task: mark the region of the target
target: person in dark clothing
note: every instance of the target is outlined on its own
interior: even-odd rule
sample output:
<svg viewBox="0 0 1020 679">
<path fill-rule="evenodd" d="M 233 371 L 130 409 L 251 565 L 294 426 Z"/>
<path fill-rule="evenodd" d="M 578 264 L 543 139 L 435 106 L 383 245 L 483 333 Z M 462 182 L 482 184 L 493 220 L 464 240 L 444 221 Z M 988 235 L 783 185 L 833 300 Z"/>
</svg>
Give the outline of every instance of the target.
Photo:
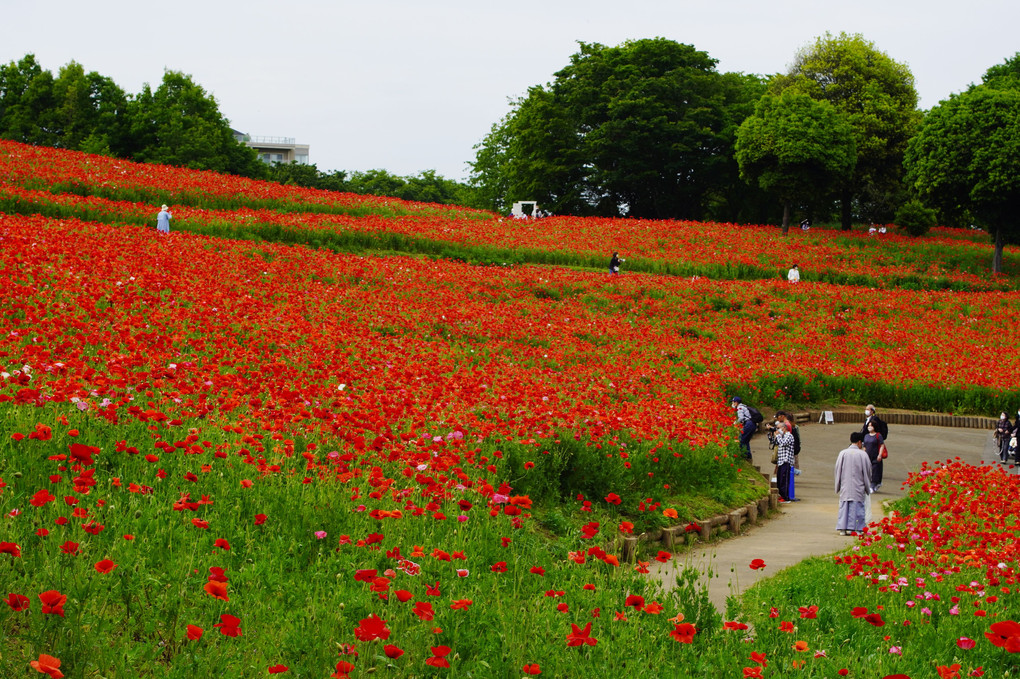
<svg viewBox="0 0 1020 679">
<path fill-rule="evenodd" d="M 612 254 L 612 257 L 609 264 L 610 274 L 618 274 L 619 272 L 621 262 L 626 260 L 621 260 L 618 256 L 618 252 L 614 251 Z"/>
<path fill-rule="evenodd" d="M 888 438 L 888 425 L 876 415 L 875 406 L 869 403 L 865 408 L 865 414 L 866 418 L 861 430 L 861 435 L 867 435 L 869 424 L 874 423 L 876 431 L 880 434 L 884 440 Z"/>
<path fill-rule="evenodd" d="M 1004 464 L 1008 462 L 1009 454 L 1009 446 L 1011 437 L 1020 429 L 1020 416 L 1015 427 L 1010 421 L 1006 413 L 1004 411 L 1000 413 L 1000 418 L 996 424 L 995 435 L 999 450 L 1000 462 Z"/>
</svg>

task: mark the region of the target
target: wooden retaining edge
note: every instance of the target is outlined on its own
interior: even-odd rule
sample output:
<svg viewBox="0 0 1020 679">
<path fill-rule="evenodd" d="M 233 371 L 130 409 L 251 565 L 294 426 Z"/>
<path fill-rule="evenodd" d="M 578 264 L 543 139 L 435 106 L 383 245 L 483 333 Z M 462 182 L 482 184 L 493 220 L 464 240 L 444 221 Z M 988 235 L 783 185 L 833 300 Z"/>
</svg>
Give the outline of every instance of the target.
<svg viewBox="0 0 1020 679">
<path fill-rule="evenodd" d="M 701 520 L 696 519 L 692 522 L 700 526 L 700 531 L 694 534 L 702 541 L 709 541 L 712 537 L 727 531 L 733 534 L 738 534 L 744 525 L 756 525 L 765 518 L 770 510 L 775 510 L 779 505 L 779 495 L 777 489 L 772 488 L 769 495 L 732 511 Z M 637 548 L 640 543 L 651 543 L 660 542 L 665 550 L 671 551 L 678 545 L 686 543 L 688 533 L 685 526 L 675 525 L 647 533 L 624 537 L 618 544 L 614 543 L 609 546 L 611 551 L 619 551 L 620 561 L 633 563 L 636 558 Z"/>
<path fill-rule="evenodd" d="M 994 429 L 998 420 L 994 418 L 977 416 L 959 416 L 936 413 L 885 413 L 879 412 L 878 416 L 888 424 L 953 427 L 958 428 Z M 847 423 L 863 424 L 864 417 L 862 411 L 832 411 L 834 422 L 842 424 Z M 805 421 L 818 422 L 823 411 L 811 411 Z M 798 422 L 803 414 L 797 414 Z"/>
</svg>

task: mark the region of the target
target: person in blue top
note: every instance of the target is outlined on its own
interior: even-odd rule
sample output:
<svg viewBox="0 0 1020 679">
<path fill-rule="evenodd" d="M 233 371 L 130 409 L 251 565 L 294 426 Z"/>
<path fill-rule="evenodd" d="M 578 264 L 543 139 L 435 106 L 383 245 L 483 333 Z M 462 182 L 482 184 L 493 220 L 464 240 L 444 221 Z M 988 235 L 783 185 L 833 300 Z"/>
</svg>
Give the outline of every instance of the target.
<svg viewBox="0 0 1020 679">
<path fill-rule="evenodd" d="M 172 218 L 172 214 L 166 204 L 163 204 L 160 211 L 157 215 L 157 231 L 160 233 L 169 233 L 170 221 Z"/>
</svg>

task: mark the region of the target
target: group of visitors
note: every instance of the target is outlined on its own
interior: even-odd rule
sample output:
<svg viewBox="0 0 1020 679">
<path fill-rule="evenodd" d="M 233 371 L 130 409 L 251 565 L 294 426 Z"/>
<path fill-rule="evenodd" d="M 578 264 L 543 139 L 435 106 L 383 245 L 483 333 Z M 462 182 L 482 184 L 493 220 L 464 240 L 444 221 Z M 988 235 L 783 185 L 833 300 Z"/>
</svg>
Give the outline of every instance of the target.
<svg viewBox="0 0 1020 679">
<path fill-rule="evenodd" d="M 1011 455 L 1016 463 L 1017 461 L 1017 441 L 1020 434 L 1020 410 L 1018 408 L 1016 422 L 1011 422 L 1006 412 L 1002 411 L 996 424 L 994 436 L 998 451 L 1000 463 L 1007 464 Z"/>
<path fill-rule="evenodd" d="M 836 531 L 847 536 L 862 531 L 869 519 L 870 497 L 882 487 L 885 458 L 889 457 L 886 442 L 888 435 L 888 425 L 878 416 L 874 405 L 870 404 L 864 408 L 864 421 L 860 430 L 850 434 L 850 446 L 839 453 L 834 469 L 835 491 L 839 497 L 839 508 Z M 800 431 L 789 412 L 778 411 L 772 423 L 766 425 L 773 453 L 774 477 L 781 502 L 796 502 L 795 477 L 800 474 Z M 730 405 L 736 412 L 735 426 L 740 430 L 739 449 L 745 460 L 752 460 L 750 441 L 763 419 L 759 411 L 743 401 L 740 396 L 731 397 Z"/>
</svg>

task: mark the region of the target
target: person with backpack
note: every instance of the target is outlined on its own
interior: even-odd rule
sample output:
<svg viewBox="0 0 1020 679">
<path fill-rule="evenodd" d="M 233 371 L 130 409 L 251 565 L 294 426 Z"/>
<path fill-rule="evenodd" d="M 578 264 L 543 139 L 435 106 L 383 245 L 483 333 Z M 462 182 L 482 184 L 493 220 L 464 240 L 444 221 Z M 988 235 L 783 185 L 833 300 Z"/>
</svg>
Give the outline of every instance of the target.
<svg viewBox="0 0 1020 679">
<path fill-rule="evenodd" d="M 734 425 L 739 427 L 741 431 L 739 446 L 746 460 L 751 461 L 752 457 L 750 446 L 750 441 L 754 434 L 757 430 L 758 426 L 764 419 L 761 413 L 755 407 L 743 404 L 741 397 L 735 395 L 731 400 L 731 405 L 736 411 L 736 418 Z"/>
</svg>

